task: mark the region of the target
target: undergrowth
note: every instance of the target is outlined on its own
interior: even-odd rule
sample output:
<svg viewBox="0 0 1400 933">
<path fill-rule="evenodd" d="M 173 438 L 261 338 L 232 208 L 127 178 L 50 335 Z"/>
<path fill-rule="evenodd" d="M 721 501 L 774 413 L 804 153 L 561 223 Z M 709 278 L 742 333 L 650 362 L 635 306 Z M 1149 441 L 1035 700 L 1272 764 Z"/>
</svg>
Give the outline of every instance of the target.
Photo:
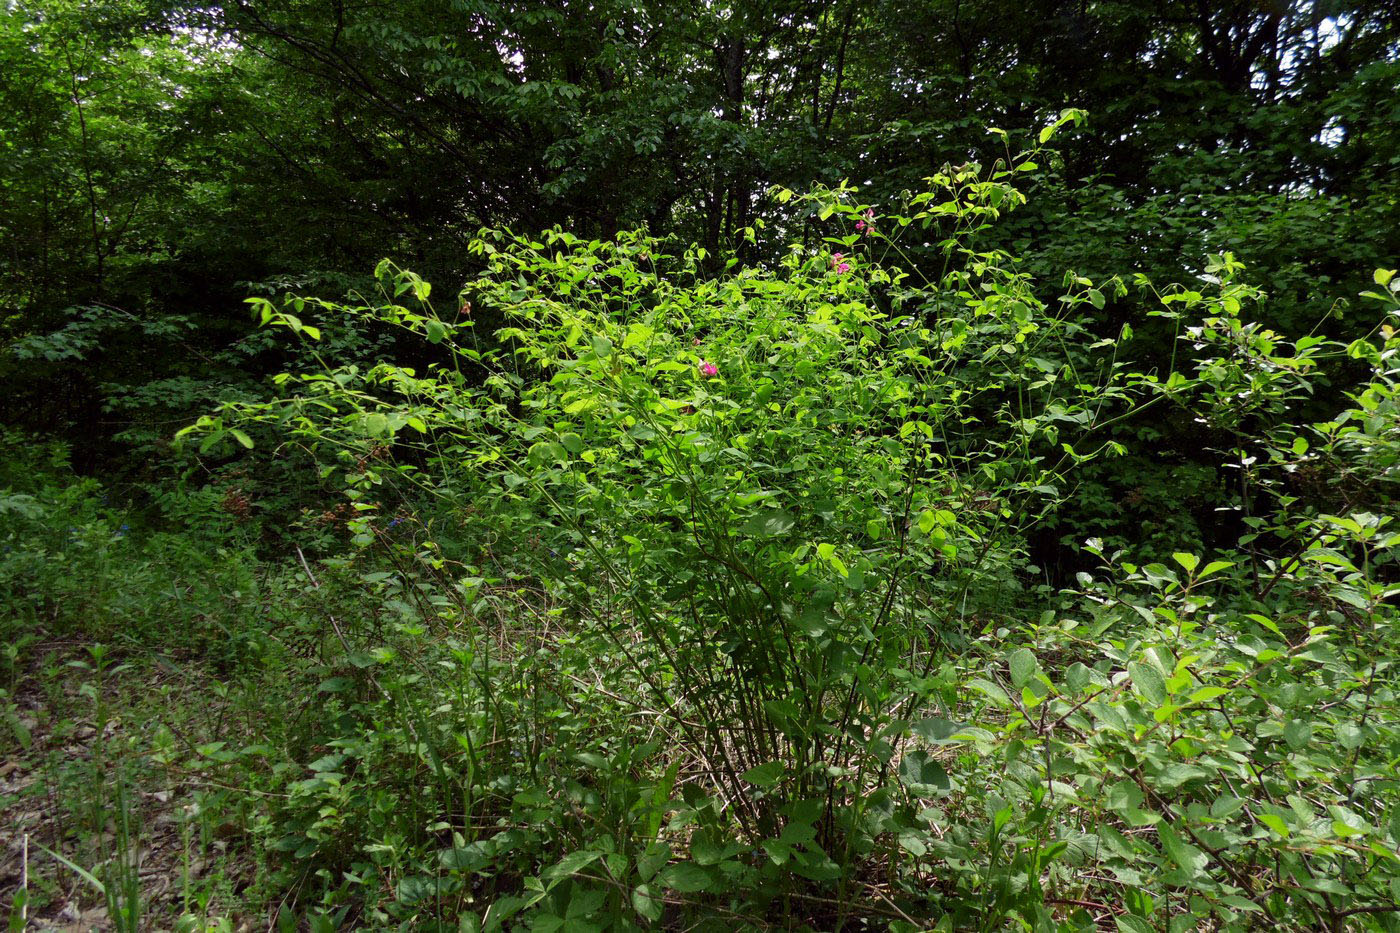
<svg viewBox="0 0 1400 933">
<path fill-rule="evenodd" d="M 114 924 L 135 930 L 156 914 L 187 929 L 225 928 L 248 917 L 286 929 L 1098 929 L 1400 928 L 1400 721 L 1396 707 L 1397 306 L 1391 272 L 1376 272 L 1377 330 L 1350 345 L 1276 334 L 1249 322 L 1262 295 L 1231 255 L 1214 258 L 1197 289 L 1068 275 L 1053 298 L 1006 254 L 978 249 L 978 232 L 1023 200 L 1012 180 L 1033 164 L 1025 157 L 938 173 L 927 192 L 884 212 L 845 189 L 775 196 L 835 231 L 820 247 L 796 245 L 779 266 L 702 274 L 707 256 L 634 234 L 606 242 L 485 232 L 472 246 L 485 268 L 443 312 L 417 275 L 382 264 L 383 294 L 351 306 L 305 298 L 253 301 L 263 323 L 290 329 L 319 364 L 279 376 L 266 402 L 232 401 L 190 431 L 204 451 L 293 449 L 343 494 L 304 522 L 320 531 L 275 559 L 260 553 L 243 503 L 190 490 L 178 531 L 102 506 L 102 486 L 64 476 L 61 461 L 17 473 L 0 495 L 7 644 L 4 716 L 23 780 L 9 782 L 5 805 L 34 811 L 14 916 L 100 902 Z M 1148 406 L 1197 420 L 1230 471 L 1238 544 L 1219 552 L 1132 553 L 1083 541 L 1099 568 L 1056 591 L 1032 563 L 1028 541 L 1078 490 L 1077 469 L 1124 452 L 1108 428 Z M 1177 328 L 1182 352 L 1171 372 L 1137 372 L 1130 332 L 1091 334 L 1076 318 L 1137 289 Z M 315 348 L 344 319 L 417 337 L 428 365 L 341 365 Z M 1328 421 L 1296 425 L 1291 416 L 1337 362 L 1371 372 Z M 153 840 L 209 867 L 164 899 L 152 896 L 140 862 Z M 922 273 L 903 259 L 910 235 L 942 238 L 946 267 Z M 507 321 L 489 340 L 473 331 L 474 307 Z"/>
</svg>

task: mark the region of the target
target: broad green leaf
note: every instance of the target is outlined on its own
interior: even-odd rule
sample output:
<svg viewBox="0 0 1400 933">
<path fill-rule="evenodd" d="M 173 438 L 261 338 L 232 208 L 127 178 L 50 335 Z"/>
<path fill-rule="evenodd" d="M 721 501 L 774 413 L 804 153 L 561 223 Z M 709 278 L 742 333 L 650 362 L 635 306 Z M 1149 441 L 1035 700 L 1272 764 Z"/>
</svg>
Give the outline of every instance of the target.
<svg viewBox="0 0 1400 933">
<path fill-rule="evenodd" d="M 586 850 L 571 852 L 544 873 L 546 877 L 557 878 L 573 875 L 599 859 L 602 855 L 600 851 Z"/>
<path fill-rule="evenodd" d="M 1334 733 L 1339 744 L 1347 750 L 1355 750 L 1364 744 L 1364 731 L 1358 724 L 1351 722 L 1340 722 L 1334 728 Z"/>
<path fill-rule="evenodd" d="M 1198 577 L 1198 579 L 1203 579 L 1216 573 L 1234 567 L 1235 563 L 1231 561 L 1216 560 L 1209 563 L 1204 567 Z"/>
<path fill-rule="evenodd" d="M 637 867 L 638 875 L 645 881 L 651 880 L 670 860 L 672 852 L 668 844 L 661 842 L 652 842 L 638 858 Z"/>
<path fill-rule="evenodd" d="M 761 787 L 767 787 L 776 784 L 783 776 L 786 766 L 780 761 L 773 761 L 749 769 L 741 775 L 743 780 Z"/>
<path fill-rule="evenodd" d="M 952 721 L 938 717 L 928 717 L 915 724 L 911 729 L 914 733 L 930 743 L 943 743 L 958 731 L 959 725 Z"/>
<path fill-rule="evenodd" d="M 1290 748 L 1297 750 L 1304 748 L 1309 744 L 1312 738 L 1312 723 L 1304 720 L 1292 719 L 1283 727 L 1283 735 Z"/>
<path fill-rule="evenodd" d="M 663 886 L 681 893 L 698 893 L 709 889 L 715 880 L 709 871 L 691 862 L 681 862 L 670 866 L 660 874 L 658 879 Z"/>
<path fill-rule="evenodd" d="M 1012 653 L 1009 660 L 1010 676 L 1013 685 L 1018 688 L 1025 686 L 1035 674 L 1038 668 L 1036 657 L 1029 649 L 1021 648 Z"/>
<path fill-rule="evenodd" d="M 920 748 L 907 753 L 900 764 L 900 777 L 904 784 L 918 791 L 930 788 L 947 791 L 951 786 L 949 777 L 944 767 Z"/>
<path fill-rule="evenodd" d="M 389 425 L 388 418 L 383 413 L 373 412 L 364 415 L 361 423 L 364 434 L 371 437 L 385 437 L 389 432 Z"/>
<path fill-rule="evenodd" d="M 1209 863 L 1209 856 L 1198 848 L 1183 840 L 1179 834 L 1165 821 L 1157 824 L 1156 830 L 1168 857 L 1190 877 L 1194 877 L 1204 870 Z"/>
<path fill-rule="evenodd" d="M 660 920 L 663 914 L 664 906 L 663 900 L 653 892 L 650 886 L 644 883 L 633 889 L 631 896 L 631 901 L 633 908 L 639 916 L 654 922 Z"/>
<path fill-rule="evenodd" d="M 786 535 L 795 527 L 796 519 L 790 512 L 782 509 L 762 509 L 743 523 L 738 530 L 741 535 L 760 538 L 775 537 Z M 822 554 L 823 558 L 829 560 L 835 549 L 831 545 L 831 554 Z"/>
<path fill-rule="evenodd" d="M 1151 664 L 1140 662 L 1133 662 L 1128 665 L 1128 672 L 1137 693 L 1154 705 L 1160 705 L 1165 701 L 1167 694 L 1164 678 L 1157 668 Z"/>
<path fill-rule="evenodd" d="M 997 705 L 1003 707 L 1011 706 L 1010 699 L 1004 690 L 994 683 L 982 678 L 977 678 L 968 682 L 967 686 L 980 692 L 987 696 Z"/>
</svg>

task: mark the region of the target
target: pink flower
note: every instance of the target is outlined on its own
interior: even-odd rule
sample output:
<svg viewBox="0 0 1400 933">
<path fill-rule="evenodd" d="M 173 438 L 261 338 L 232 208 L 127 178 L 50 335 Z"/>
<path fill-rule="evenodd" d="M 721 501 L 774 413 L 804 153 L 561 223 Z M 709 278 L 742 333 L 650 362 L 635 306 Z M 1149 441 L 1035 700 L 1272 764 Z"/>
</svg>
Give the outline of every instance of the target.
<svg viewBox="0 0 1400 933">
<path fill-rule="evenodd" d="M 847 273 L 850 269 L 850 264 L 842 262 L 836 266 L 835 270 L 838 274 L 842 274 Z"/>
<path fill-rule="evenodd" d="M 693 338 L 693 346 L 700 346 L 702 341 L 699 337 Z"/>
<path fill-rule="evenodd" d="M 704 377 L 709 378 L 716 376 L 718 373 L 718 368 L 714 363 L 702 360 L 699 365 L 699 371 Z"/>
</svg>

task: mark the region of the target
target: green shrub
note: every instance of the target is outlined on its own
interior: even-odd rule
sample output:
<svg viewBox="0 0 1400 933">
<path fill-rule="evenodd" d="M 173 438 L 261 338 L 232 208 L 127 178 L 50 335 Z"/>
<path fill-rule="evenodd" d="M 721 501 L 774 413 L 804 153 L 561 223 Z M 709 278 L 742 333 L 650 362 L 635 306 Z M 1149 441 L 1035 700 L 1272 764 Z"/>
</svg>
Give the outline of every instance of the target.
<svg viewBox="0 0 1400 933">
<path fill-rule="evenodd" d="M 275 669 L 282 693 L 260 696 L 272 679 L 244 674 L 245 703 L 280 709 L 236 747 L 218 743 L 185 763 L 268 794 L 248 820 L 265 847 L 271 888 L 298 891 L 279 922 L 466 929 L 628 929 L 645 926 L 1079 930 L 1244 929 L 1263 923 L 1395 930 L 1400 834 L 1396 676 L 1397 353 L 1391 273 L 1375 274 L 1388 323 L 1347 347 L 1316 336 L 1291 341 L 1248 321 L 1261 293 L 1240 283 L 1233 256 L 1211 262 L 1209 289 L 1141 287 L 1183 339 L 1179 370 L 1160 377 L 1132 372 L 1130 333 L 1100 340 L 1075 319 L 1128 286 L 1066 276 L 1066 293 L 1050 303 L 1007 255 L 976 249 L 979 230 L 1019 202 L 1009 168 L 968 166 L 941 174 L 900 213 L 880 217 L 842 188 L 797 199 L 814 217 L 856 231 L 789 254 L 781 265 L 703 276 L 703 250 L 673 253 L 640 234 L 587 242 L 553 230 L 534 240 L 487 231 L 472 246 L 486 264 L 446 315 L 434 310 L 427 282 L 385 263 L 381 304 L 254 301 L 261 318 L 315 342 L 342 315 L 418 335 L 430 366 L 338 365 L 281 376 L 276 400 L 230 403 L 195 426 L 209 444 L 284 436 L 319 463 L 319 480 L 343 482 L 354 555 L 293 560 L 247 586 L 216 570 L 210 596 L 296 620 L 228 626 L 249 648 L 235 670 Z M 1111 428 L 1148 405 L 1195 422 L 1239 480 L 1222 487 L 1244 536 L 1218 555 L 1179 546 L 1167 561 L 1144 561 L 1096 539 L 1082 545 L 1102 566 L 1059 595 L 1038 583 L 1028 536 L 1058 515 L 1082 465 L 1120 452 Z M 1371 373 L 1331 421 L 1298 425 L 1298 404 L 1315 405 L 1326 369 L 1342 359 Z M 903 237 L 941 236 L 948 265 L 930 280 L 899 264 Z M 506 321 L 494 351 L 477 342 L 471 316 L 485 307 Z M 89 605 L 105 619 L 134 618 L 110 592 Z M 85 556 L 75 580 L 112 580 L 101 557 Z M 150 536 L 142 547 L 180 555 L 180 543 Z M 134 603 L 161 577 L 137 578 Z M 71 593 L 50 569 L 45 590 Z"/>
</svg>

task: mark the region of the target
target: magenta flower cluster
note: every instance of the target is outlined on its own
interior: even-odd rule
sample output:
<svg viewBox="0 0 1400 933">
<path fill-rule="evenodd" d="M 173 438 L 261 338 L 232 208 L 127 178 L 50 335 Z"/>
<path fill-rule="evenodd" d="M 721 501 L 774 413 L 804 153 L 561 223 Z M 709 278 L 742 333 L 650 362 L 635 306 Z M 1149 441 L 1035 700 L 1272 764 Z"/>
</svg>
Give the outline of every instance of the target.
<svg viewBox="0 0 1400 933">
<path fill-rule="evenodd" d="M 839 274 L 843 274 L 849 271 L 851 267 L 849 263 L 845 261 L 845 256 L 841 253 L 834 253 L 831 258 L 831 265 L 833 270 Z"/>
<path fill-rule="evenodd" d="M 867 209 L 863 214 L 861 219 L 854 225 L 857 231 L 862 233 L 868 230 L 873 231 L 875 218 L 873 209 Z"/>
<path fill-rule="evenodd" d="M 716 365 L 710 361 L 702 360 L 699 365 L 699 371 L 701 375 L 707 378 L 712 378 L 718 374 L 718 369 Z"/>
</svg>

